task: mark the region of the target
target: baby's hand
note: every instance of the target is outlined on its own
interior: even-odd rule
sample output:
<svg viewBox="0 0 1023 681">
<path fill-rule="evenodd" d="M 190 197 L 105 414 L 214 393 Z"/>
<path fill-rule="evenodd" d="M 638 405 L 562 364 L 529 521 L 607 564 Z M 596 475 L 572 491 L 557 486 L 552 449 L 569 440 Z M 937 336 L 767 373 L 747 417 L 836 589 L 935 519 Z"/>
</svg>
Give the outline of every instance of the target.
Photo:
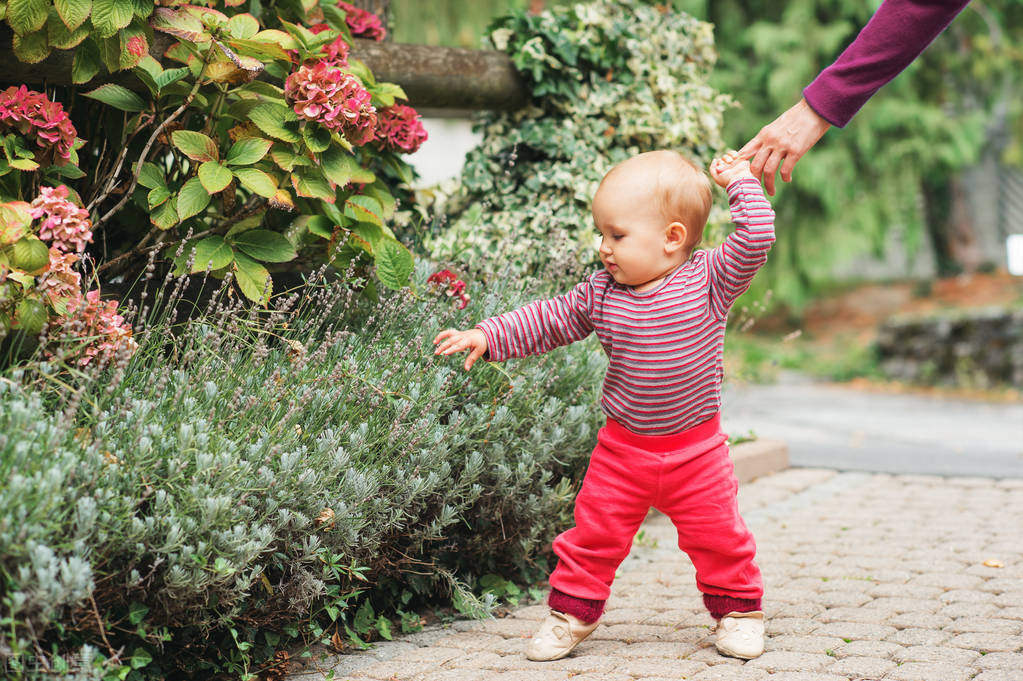
<svg viewBox="0 0 1023 681">
<path fill-rule="evenodd" d="M 710 166 L 710 172 L 711 176 L 717 184 L 723 188 L 727 188 L 729 184 L 740 178 L 745 177 L 756 179 L 750 170 L 750 164 L 748 160 L 740 160 L 735 151 L 726 152 L 720 159 L 715 159 Z"/>
<path fill-rule="evenodd" d="M 447 355 L 457 352 L 472 349 L 465 362 L 465 369 L 469 370 L 476 360 L 483 356 L 488 348 L 486 337 L 482 331 L 474 328 L 469 330 L 461 331 L 454 329 L 445 329 L 436 336 L 433 342 L 436 346 L 435 355 L 440 354 Z"/>
</svg>

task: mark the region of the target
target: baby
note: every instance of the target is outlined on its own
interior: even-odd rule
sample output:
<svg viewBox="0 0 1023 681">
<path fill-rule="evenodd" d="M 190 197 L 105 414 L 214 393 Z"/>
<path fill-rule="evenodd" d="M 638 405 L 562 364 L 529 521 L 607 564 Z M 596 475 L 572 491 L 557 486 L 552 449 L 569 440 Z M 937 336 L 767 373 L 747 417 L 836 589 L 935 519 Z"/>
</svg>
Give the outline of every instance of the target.
<svg viewBox="0 0 1023 681">
<path fill-rule="evenodd" d="M 542 353 L 596 333 L 609 359 L 600 402 L 608 421 L 601 430 L 574 508 L 575 526 L 556 538 L 553 547 L 560 560 L 550 578 L 549 615 L 527 647 L 527 658 L 539 661 L 562 659 L 597 627 L 617 568 L 629 553 L 634 536 L 652 506 L 669 516 L 678 531 L 679 546 L 692 560 L 705 606 L 717 621 L 716 647 L 723 654 L 749 660 L 762 654 L 764 646 L 763 588 L 752 536 L 737 511 L 737 482 L 720 422 L 723 341 L 728 311 L 738 296 L 746 291 L 774 241 L 773 212 L 747 162 L 728 154 L 711 163 L 710 176 L 727 191 L 735 229 L 717 249 L 697 249 L 712 204 L 712 190 L 707 176 L 683 156 L 670 150 L 642 153 L 612 168 L 603 179 L 592 201 L 592 216 L 601 236 L 599 254 L 604 267 L 563 295 L 484 320 L 471 330 L 444 329 L 434 340 L 436 355 L 468 351 L 466 371 L 481 357 L 493 361 Z"/>
</svg>

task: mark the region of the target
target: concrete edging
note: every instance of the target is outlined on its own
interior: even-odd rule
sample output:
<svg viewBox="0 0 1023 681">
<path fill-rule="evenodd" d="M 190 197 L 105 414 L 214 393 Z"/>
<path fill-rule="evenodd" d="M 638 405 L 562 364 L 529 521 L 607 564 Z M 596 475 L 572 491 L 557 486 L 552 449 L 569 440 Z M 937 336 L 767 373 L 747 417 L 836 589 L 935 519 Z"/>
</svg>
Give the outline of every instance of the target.
<svg viewBox="0 0 1023 681">
<path fill-rule="evenodd" d="M 735 474 L 740 484 L 746 483 L 765 475 L 782 471 L 789 467 L 788 446 L 781 440 L 759 439 L 754 441 L 740 443 L 731 447 L 731 455 L 735 468 Z"/>
</svg>

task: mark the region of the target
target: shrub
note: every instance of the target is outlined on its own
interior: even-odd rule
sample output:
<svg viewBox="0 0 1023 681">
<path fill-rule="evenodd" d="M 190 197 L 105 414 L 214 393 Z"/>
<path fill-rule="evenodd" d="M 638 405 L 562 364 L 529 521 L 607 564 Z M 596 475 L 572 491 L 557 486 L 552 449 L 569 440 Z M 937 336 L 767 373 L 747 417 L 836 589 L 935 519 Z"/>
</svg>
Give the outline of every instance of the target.
<svg viewBox="0 0 1023 681">
<path fill-rule="evenodd" d="M 423 270 L 419 298 L 410 290 L 383 295 L 379 303 L 362 302 L 348 287 L 310 284 L 305 295 L 281 299 L 265 312 L 226 300 L 221 286 L 208 312 L 182 324 L 154 323 L 137 337 L 139 350 L 114 385 L 105 371 L 76 392 L 57 397 L 49 387 L 69 380 L 56 366 L 15 372 L 0 382 L 0 497 L 0 566 L 5 656 L 24 657 L 53 649 L 65 655 L 84 645 L 96 670 L 134 667 L 152 677 L 205 671 L 254 672 L 291 635 L 313 640 L 357 641 L 392 605 L 386 595 L 456 596 L 488 572 L 529 580 L 545 571 L 550 539 L 569 521 L 569 503 L 598 425 L 596 390 L 605 359 L 594 344 L 579 344 L 541 358 L 499 367 L 480 363 L 468 374 L 451 358 L 433 358 L 430 341 L 440 327 L 462 326 L 524 300 L 516 280 L 496 281 L 461 310 L 456 299 L 426 288 Z M 386 635 L 386 619 L 375 627 Z"/>
<path fill-rule="evenodd" d="M 536 16 L 522 11 L 494 23 L 489 35 L 490 45 L 508 53 L 532 90 L 530 105 L 516 112 L 486 113 L 478 119 L 477 130 L 483 133 L 482 143 L 468 154 L 460 185 L 436 196 L 439 228 L 428 245 L 438 257 L 460 257 L 477 266 L 492 258 L 511 261 L 528 271 L 536 270 L 562 242 L 583 262 L 596 262 L 589 203 L 600 179 L 611 166 L 638 152 L 664 148 L 677 149 L 703 164 L 724 147 L 721 135 L 722 113 L 732 102 L 706 83 L 715 60 L 712 26 L 680 12 L 636 0 L 598 0 L 589 3 L 555 7 Z"/>
</svg>

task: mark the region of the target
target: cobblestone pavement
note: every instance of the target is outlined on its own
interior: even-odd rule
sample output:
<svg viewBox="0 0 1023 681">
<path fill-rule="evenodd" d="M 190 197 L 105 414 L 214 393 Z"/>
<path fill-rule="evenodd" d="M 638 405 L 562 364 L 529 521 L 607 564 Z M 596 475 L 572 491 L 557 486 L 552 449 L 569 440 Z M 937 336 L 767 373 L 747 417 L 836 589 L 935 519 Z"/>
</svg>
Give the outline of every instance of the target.
<svg viewBox="0 0 1023 681">
<path fill-rule="evenodd" d="M 712 620 L 703 609 L 690 561 L 675 546 L 674 529 L 665 517 L 654 513 L 645 523 L 641 540 L 623 565 L 601 626 L 566 659 L 545 663 L 529 662 L 523 655 L 525 644 L 547 611 L 542 605 L 523 607 L 505 618 L 479 622 L 456 622 L 453 626 L 421 632 L 359 654 L 328 657 L 312 669 L 292 674 L 289 681 L 314 681 L 333 669 L 333 678 L 356 681 L 613 681 L 687 679 L 698 681 L 861 681 L 1023 681 L 1023 479 L 954 478 L 837 472 L 813 469 L 791 469 L 742 486 L 739 497 L 744 516 L 757 537 L 766 590 L 764 605 L 768 620 L 767 650 L 762 657 L 745 663 L 718 655 L 713 647 Z"/>
</svg>

